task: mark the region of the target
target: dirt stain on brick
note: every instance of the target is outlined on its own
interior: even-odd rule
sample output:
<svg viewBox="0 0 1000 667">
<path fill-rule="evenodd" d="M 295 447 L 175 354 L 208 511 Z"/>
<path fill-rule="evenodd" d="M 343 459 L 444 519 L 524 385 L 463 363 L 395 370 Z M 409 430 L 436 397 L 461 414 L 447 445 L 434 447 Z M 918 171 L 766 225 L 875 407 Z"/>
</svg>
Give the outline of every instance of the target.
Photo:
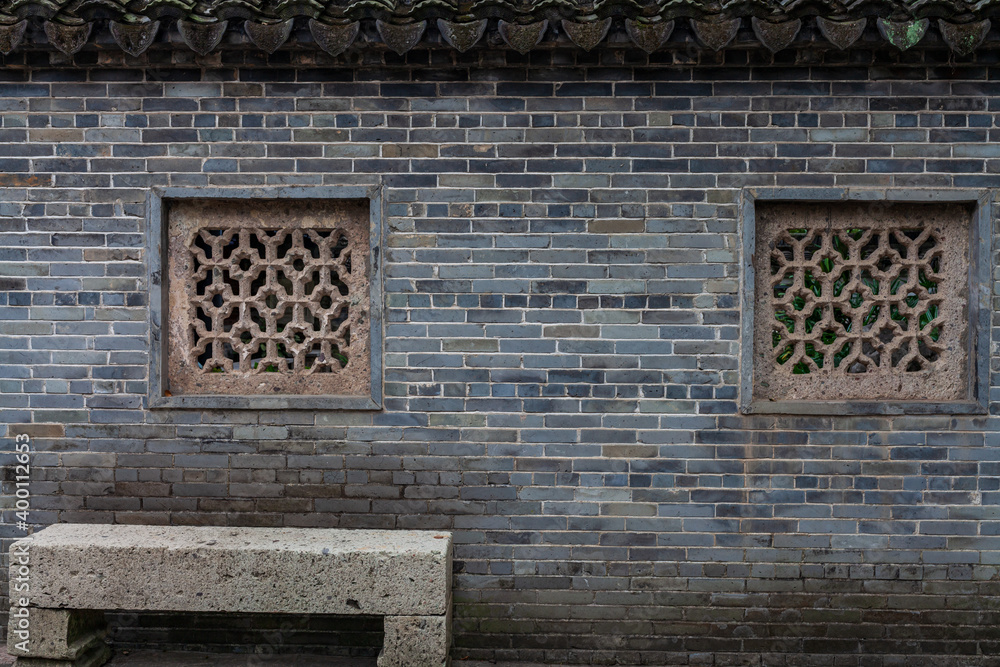
<svg viewBox="0 0 1000 667">
<path fill-rule="evenodd" d="M 0 187 L 29 187 L 52 186 L 52 175 L 41 175 L 10 173 L 0 173 Z"/>
</svg>

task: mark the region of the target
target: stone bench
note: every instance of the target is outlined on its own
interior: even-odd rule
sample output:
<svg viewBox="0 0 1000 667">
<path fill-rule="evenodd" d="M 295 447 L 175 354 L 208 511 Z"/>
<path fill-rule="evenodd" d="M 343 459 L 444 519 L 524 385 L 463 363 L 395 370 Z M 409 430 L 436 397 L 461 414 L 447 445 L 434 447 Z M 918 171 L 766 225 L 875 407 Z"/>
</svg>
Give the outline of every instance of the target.
<svg viewBox="0 0 1000 667">
<path fill-rule="evenodd" d="M 451 607 L 451 534 L 442 532 L 273 528 L 186 527 L 56 524 L 11 545 L 11 612 L 7 647 L 21 667 L 90 667 L 103 664 L 110 655 L 105 639 L 104 610 L 365 615 L 384 616 L 385 642 L 377 662 L 380 667 L 441 667 L 449 663 Z M 26 608 L 18 602 L 26 593 L 14 591 L 26 559 L 29 567 Z M 27 609 L 27 644 L 25 637 L 22 607 Z"/>
</svg>

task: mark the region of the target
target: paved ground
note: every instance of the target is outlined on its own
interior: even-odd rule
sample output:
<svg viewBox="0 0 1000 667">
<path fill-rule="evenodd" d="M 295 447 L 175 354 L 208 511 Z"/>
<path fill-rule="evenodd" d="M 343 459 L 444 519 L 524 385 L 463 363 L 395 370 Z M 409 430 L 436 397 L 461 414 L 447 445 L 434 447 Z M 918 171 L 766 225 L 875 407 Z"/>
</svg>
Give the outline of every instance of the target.
<svg viewBox="0 0 1000 667">
<path fill-rule="evenodd" d="M 303 655 L 282 655 L 274 656 L 181 652 L 135 651 L 129 652 L 117 651 L 108 667 L 263 667 L 267 666 L 308 667 L 375 667 L 375 658 L 343 658 Z"/>
<path fill-rule="evenodd" d="M 267 667 L 271 666 L 298 667 L 375 667 L 376 662 L 374 658 L 342 658 L 302 655 L 262 656 L 185 652 L 135 651 L 116 651 L 107 667 Z M 8 654 L 5 647 L 0 647 L 0 665 L 11 665 L 15 659 Z"/>
<path fill-rule="evenodd" d="M 107 667 L 264 667 L 281 665 L 285 667 L 375 667 L 376 662 L 374 658 L 340 658 L 302 655 L 258 656 L 187 652 L 136 651 L 125 652 L 120 651 L 115 653 L 111 662 L 107 663 Z M 453 661 L 455 667 L 559 667 L 555 665 L 541 665 L 522 663 L 496 663 Z M 5 647 L 0 646 L 0 665 L 10 665 L 14 660 L 7 652 Z"/>
</svg>

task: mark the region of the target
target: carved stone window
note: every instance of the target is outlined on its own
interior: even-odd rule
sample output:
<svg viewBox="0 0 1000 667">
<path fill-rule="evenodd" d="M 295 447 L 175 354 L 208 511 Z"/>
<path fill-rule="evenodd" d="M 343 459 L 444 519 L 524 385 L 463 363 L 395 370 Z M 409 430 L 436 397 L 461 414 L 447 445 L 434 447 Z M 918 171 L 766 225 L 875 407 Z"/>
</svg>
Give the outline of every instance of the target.
<svg viewBox="0 0 1000 667">
<path fill-rule="evenodd" d="M 365 397 L 372 394 L 372 353 L 371 244 L 369 200 L 270 199 L 264 200 L 183 199 L 167 203 L 165 214 L 165 285 L 162 395 L 168 398 L 207 396 L 330 396 Z"/>
<path fill-rule="evenodd" d="M 818 402 L 814 411 L 824 411 L 826 402 L 855 402 L 852 411 L 865 412 L 875 403 L 898 402 L 954 403 L 968 400 L 976 390 L 969 378 L 976 376 L 974 328 L 970 315 L 970 224 L 973 207 L 964 203 L 932 204 L 873 202 L 798 203 L 757 201 L 754 212 L 752 394 L 755 407 L 767 402 Z"/>
</svg>

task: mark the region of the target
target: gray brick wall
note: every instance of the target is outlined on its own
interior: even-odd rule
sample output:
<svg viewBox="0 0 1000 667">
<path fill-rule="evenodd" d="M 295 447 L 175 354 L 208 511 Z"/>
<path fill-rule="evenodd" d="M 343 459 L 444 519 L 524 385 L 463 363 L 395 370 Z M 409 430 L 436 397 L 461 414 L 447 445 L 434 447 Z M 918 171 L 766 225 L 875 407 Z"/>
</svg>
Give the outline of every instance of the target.
<svg viewBox="0 0 1000 667">
<path fill-rule="evenodd" d="M 743 186 L 986 188 L 1000 186 L 997 70 L 988 51 L 981 62 L 955 62 L 934 45 L 919 51 L 786 51 L 773 58 L 757 50 L 667 52 L 648 58 L 631 49 L 604 48 L 588 54 L 561 44 L 522 56 L 503 50 L 415 50 L 403 58 L 368 48 L 334 60 L 307 48 L 264 56 L 238 47 L 204 58 L 158 46 L 139 62 L 100 48 L 66 59 L 40 50 L 8 57 L 0 78 L 0 436 L 34 435 L 32 521 L 452 529 L 456 533 L 455 657 L 611 664 L 802 665 L 802 650 L 814 665 L 996 665 L 1000 564 L 998 424 L 992 417 L 744 417 L 737 412 L 739 324 L 737 203 Z M 145 193 L 152 186 L 342 185 L 369 181 L 381 174 L 387 203 L 385 409 L 377 413 L 145 411 L 147 307 L 143 246 Z"/>
</svg>

